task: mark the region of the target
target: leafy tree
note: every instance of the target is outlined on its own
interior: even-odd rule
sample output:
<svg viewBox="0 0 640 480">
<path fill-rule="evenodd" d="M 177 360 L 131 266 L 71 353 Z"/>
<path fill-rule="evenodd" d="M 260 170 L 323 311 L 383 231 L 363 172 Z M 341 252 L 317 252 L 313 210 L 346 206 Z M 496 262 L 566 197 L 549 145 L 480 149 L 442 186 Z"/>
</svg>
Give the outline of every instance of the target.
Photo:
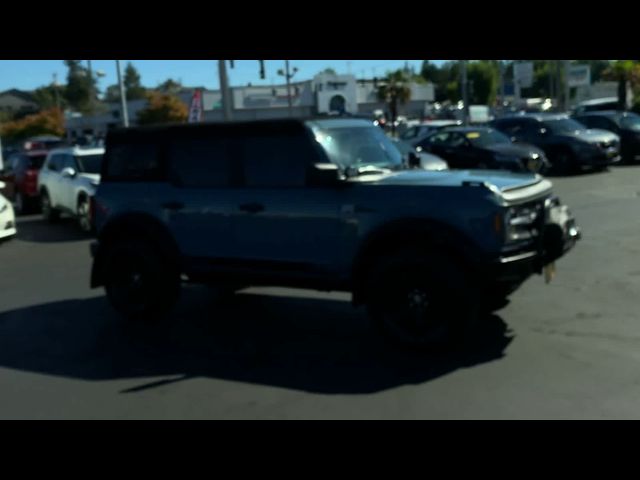
<svg viewBox="0 0 640 480">
<path fill-rule="evenodd" d="M 56 108 L 52 108 L 25 117 L 21 119 L 5 123 L 0 126 L 0 136 L 10 142 L 21 140 L 31 136 L 48 134 L 60 136 L 64 136 L 64 116 L 62 110 Z"/>
<path fill-rule="evenodd" d="M 499 80 L 499 67 L 496 61 L 476 61 L 468 63 L 467 72 L 467 78 L 469 89 L 469 103 L 485 105 L 491 104 L 495 101 Z"/>
<path fill-rule="evenodd" d="M 108 103 L 115 103 L 120 101 L 120 92 L 119 85 L 115 84 L 117 85 L 111 85 L 106 88 L 104 97 L 104 101 Z"/>
<path fill-rule="evenodd" d="M 41 109 L 50 109 L 56 107 L 65 108 L 68 104 L 68 103 L 65 97 L 65 87 L 60 85 L 48 85 L 36 89 L 33 93 L 33 98 Z"/>
<path fill-rule="evenodd" d="M 445 62 L 439 67 L 429 61 L 424 61 L 421 70 L 421 75 L 425 80 L 434 84 L 435 101 L 439 102 L 450 101 L 454 102 L 460 100 L 460 66 L 458 61 L 451 61 Z"/>
<path fill-rule="evenodd" d="M 68 67 L 67 82 L 64 92 L 64 96 L 69 106 L 74 109 L 83 113 L 90 112 L 92 106 L 97 99 L 97 86 L 95 78 L 89 78 L 88 70 L 81 65 L 81 61 L 77 60 L 65 60 L 65 65 Z M 91 98 L 93 91 L 93 99 Z"/>
<path fill-rule="evenodd" d="M 397 117 L 398 103 L 403 104 L 409 101 L 411 96 L 410 81 L 406 73 L 402 69 L 397 71 L 388 73 L 386 78 L 378 87 L 377 95 L 380 100 L 388 103 L 391 115 L 392 133 L 395 133 L 395 122 Z"/>
<path fill-rule="evenodd" d="M 183 88 L 182 84 L 178 81 L 169 78 L 164 82 L 159 85 L 156 90 L 162 93 L 169 94 L 177 95 Z"/>
<path fill-rule="evenodd" d="M 146 98 L 146 89 L 142 86 L 140 75 L 135 67 L 130 63 L 128 63 L 124 72 L 123 82 L 125 87 L 126 95 L 127 100 L 134 100 Z M 118 93 L 118 99 L 119 97 L 119 91 Z"/>
<path fill-rule="evenodd" d="M 629 60 L 618 60 L 611 63 L 609 67 L 602 72 L 602 78 L 618 82 L 618 92 L 619 108 L 626 109 L 627 101 L 627 86 L 630 85 L 636 89 L 640 84 L 640 65 L 637 61 Z"/>
<path fill-rule="evenodd" d="M 147 125 L 169 123 L 185 122 L 188 117 L 188 108 L 179 98 L 174 95 L 155 92 L 148 92 L 147 97 L 149 102 L 147 106 L 138 113 L 138 123 L 141 125 Z"/>
<path fill-rule="evenodd" d="M 327 67 L 321 72 L 327 74 L 336 75 L 336 73 L 335 69 L 331 68 L 332 67 Z"/>
</svg>

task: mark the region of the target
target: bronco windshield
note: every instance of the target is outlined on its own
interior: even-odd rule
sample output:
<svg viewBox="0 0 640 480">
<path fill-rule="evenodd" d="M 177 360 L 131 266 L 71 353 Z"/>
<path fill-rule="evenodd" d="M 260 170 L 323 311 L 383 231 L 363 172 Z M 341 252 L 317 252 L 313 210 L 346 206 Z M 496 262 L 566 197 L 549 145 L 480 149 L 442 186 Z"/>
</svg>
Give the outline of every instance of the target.
<svg viewBox="0 0 640 480">
<path fill-rule="evenodd" d="M 344 170 L 350 168 L 375 167 L 394 170 L 403 167 L 403 156 L 399 150 L 380 128 L 373 126 L 332 126 L 330 127 L 313 127 L 313 131 L 318 142 L 323 148 L 332 162 Z"/>
</svg>

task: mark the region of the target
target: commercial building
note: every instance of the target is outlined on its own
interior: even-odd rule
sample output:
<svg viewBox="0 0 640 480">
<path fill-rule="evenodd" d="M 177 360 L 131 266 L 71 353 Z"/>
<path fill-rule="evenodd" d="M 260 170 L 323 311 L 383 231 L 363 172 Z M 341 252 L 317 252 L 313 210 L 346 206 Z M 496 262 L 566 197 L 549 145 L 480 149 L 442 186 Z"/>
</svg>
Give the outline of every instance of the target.
<svg viewBox="0 0 640 480">
<path fill-rule="evenodd" d="M 358 115 L 370 115 L 376 110 L 387 111 L 387 105 L 379 100 L 377 96 L 378 86 L 375 80 L 358 80 L 354 75 L 339 75 L 324 72 L 316 75 L 313 79 L 299 82 L 291 82 L 289 87 L 291 94 L 290 106 L 287 85 L 255 86 L 231 87 L 232 117 L 236 121 L 293 117 L 306 117 L 318 114 L 343 113 Z M 67 116 L 66 127 L 69 139 L 87 134 L 102 136 L 110 129 L 121 125 L 120 108 L 119 103 L 107 104 L 106 112 L 91 116 Z M 412 83 L 410 100 L 398 108 L 398 115 L 419 117 L 424 114 L 426 106 L 434 101 L 434 89 L 432 84 L 424 84 Z M 222 108 L 220 91 L 203 90 L 204 121 L 221 121 L 224 117 Z M 147 105 L 146 100 L 128 101 L 128 112 L 131 126 L 136 124 L 137 113 Z M 177 95 L 188 106 L 194 89 L 184 89 Z"/>
</svg>

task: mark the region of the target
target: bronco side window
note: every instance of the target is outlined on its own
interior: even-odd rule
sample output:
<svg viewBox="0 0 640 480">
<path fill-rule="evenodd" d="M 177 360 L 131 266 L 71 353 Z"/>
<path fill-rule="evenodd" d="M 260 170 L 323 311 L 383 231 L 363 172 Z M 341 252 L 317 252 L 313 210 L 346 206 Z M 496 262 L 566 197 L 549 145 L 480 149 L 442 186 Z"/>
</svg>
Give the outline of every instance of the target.
<svg viewBox="0 0 640 480">
<path fill-rule="evenodd" d="M 178 138 L 170 142 L 168 146 L 168 160 L 170 176 L 179 186 L 198 188 L 217 187 L 231 187 L 233 162 L 231 154 L 231 146 L 228 140 L 208 137 L 210 138 Z"/>
<path fill-rule="evenodd" d="M 105 167 L 103 174 L 103 181 L 155 181 L 162 180 L 162 171 L 159 158 L 159 148 L 157 142 L 147 141 L 140 141 L 136 139 L 138 141 L 120 141 L 112 143 L 107 151 L 105 158 Z"/>
<path fill-rule="evenodd" d="M 242 144 L 242 155 L 245 186 L 252 187 L 300 187 L 305 185 L 307 168 L 314 154 L 307 140 L 301 136 L 289 135 L 283 135 L 259 136 L 244 137 Z"/>
</svg>

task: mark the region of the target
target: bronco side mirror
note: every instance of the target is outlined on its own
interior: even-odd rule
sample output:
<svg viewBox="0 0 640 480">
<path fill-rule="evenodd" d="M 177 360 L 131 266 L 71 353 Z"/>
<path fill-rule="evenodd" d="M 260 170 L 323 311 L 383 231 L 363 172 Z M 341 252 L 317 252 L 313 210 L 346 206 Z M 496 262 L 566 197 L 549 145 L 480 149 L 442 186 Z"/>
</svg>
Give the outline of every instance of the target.
<svg viewBox="0 0 640 480">
<path fill-rule="evenodd" d="M 340 172 L 338 166 L 332 163 L 317 163 L 308 168 L 307 180 L 307 184 L 311 186 L 324 187 L 330 187 L 338 185 L 340 182 Z"/>
</svg>

